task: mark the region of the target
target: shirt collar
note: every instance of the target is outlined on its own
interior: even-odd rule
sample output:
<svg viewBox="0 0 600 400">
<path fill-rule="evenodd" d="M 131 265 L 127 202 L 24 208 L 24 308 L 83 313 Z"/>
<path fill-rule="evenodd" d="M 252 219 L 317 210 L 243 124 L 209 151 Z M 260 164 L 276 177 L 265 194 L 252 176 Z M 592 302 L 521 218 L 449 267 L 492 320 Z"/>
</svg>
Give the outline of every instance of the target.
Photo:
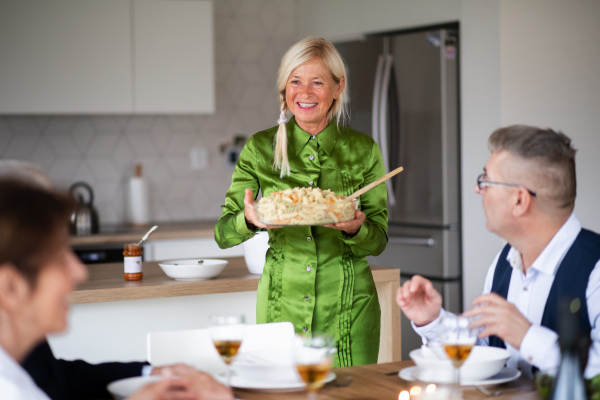
<svg viewBox="0 0 600 400">
<path fill-rule="evenodd" d="M 581 230 L 581 224 L 573 212 L 568 219 L 557 232 L 531 266 L 534 269 L 549 275 L 554 275 L 558 266 L 566 253 L 573 243 Z M 512 246 L 507 256 L 507 260 L 512 268 L 516 269 L 522 272 L 523 270 L 522 258 L 518 250 Z"/>
<path fill-rule="evenodd" d="M 291 144 L 295 154 L 297 155 L 309 141 L 313 135 L 310 134 L 300 128 L 296 122 L 294 117 L 287 123 L 288 139 Z M 318 133 L 315 137 L 320 148 L 324 150 L 330 157 L 331 155 L 339 136 L 336 119 L 333 119 L 324 130 Z"/>
</svg>

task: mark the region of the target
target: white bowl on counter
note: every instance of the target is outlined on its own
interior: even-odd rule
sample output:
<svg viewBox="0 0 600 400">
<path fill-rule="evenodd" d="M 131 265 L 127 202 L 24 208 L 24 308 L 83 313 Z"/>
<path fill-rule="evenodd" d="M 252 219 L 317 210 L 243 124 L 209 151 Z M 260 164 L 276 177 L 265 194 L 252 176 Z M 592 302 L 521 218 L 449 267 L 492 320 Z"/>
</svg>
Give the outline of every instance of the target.
<svg viewBox="0 0 600 400">
<path fill-rule="evenodd" d="M 177 259 L 179 260 L 158 261 L 159 265 L 166 275 L 176 280 L 190 281 L 199 280 L 204 280 L 212 278 L 220 274 L 229 261 L 218 259 Z"/>
<path fill-rule="evenodd" d="M 510 355 L 508 350 L 500 348 L 488 346 L 474 346 L 469 356 L 460 369 L 461 382 L 473 382 L 482 381 L 495 375 L 502 370 Z M 423 347 L 411 351 L 409 355 L 419 369 L 419 378 L 426 381 L 443 382 L 452 382 L 454 378 L 454 371 L 452 363 L 445 355 L 442 346 L 433 348 Z"/>
</svg>

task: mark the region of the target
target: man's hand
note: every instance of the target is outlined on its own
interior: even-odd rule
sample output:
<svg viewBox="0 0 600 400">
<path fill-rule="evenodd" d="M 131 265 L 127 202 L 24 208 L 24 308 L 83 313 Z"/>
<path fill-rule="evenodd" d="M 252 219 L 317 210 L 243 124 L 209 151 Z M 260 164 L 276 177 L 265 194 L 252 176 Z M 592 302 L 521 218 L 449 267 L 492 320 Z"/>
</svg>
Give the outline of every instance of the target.
<svg viewBox="0 0 600 400">
<path fill-rule="evenodd" d="M 216 381 L 212 376 L 206 373 L 198 371 L 192 374 L 184 376 L 184 379 L 190 380 L 190 385 L 189 390 L 196 395 L 198 400 L 233 400 L 234 398 L 232 390 Z"/>
<path fill-rule="evenodd" d="M 232 390 L 216 381 L 211 375 L 200 371 L 186 364 L 175 364 L 163 367 L 156 367 L 152 369 L 152 375 L 159 375 L 163 377 L 163 380 L 169 379 L 175 382 L 179 381 L 183 383 L 179 389 L 179 393 L 175 393 L 169 392 L 169 394 L 175 396 L 180 395 L 182 399 L 187 398 L 191 398 L 199 400 L 208 399 L 213 400 L 234 400 Z"/>
<path fill-rule="evenodd" d="M 156 382 L 153 382 L 143 386 L 143 387 L 131 396 L 126 399 L 129 400 L 197 400 L 198 396 L 194 393 L 189 391 L 189 386 L 190 382 L 186 380 L 174 378 L 164 378 Z"/>
<path fill-rule="evenodd" d="M 515 306 L 502 297 L 494 293 L 480 296 L 474 299 L 473 304 L 475 307 L 465 312 L 464 316 L 474 318 L 472 325 L 478 328 L 484 327 L 480 333 L 478 337 L 482 338 L 495 335 L 518 350 L 527 332 L 532 325 Z"/>
<path fill-rule="evenodd" d="M 441 311 L 442 299 L 441 295 L 437 292 L 430 281 L 416 274 L 413 278 L 407 281 L 398 289 L 396 299 L 397 303 L 408 319 L 415 323 L 418 326 L 426 325 L 434 321 L 439 315 Z"/>
</svg>

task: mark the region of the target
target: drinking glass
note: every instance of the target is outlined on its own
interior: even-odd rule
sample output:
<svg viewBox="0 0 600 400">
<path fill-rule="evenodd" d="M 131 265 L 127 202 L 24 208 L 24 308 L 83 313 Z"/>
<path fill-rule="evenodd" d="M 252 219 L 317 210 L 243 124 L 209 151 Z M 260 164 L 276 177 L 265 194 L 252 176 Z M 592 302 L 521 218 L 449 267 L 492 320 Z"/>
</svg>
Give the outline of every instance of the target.
<svg viewBox="0 0 600 400">
<path fill-rule="evenodd" d="M 245 330 L 245 320 L 244 316 L 238 315 L 213 315 L 210 319 L 209 333 L 217 351 L 222 358 L 226 365 L 226 374 L 227 386 L 231 387 L 230 377 L 231 373 L 230 369 L 230 365 L 237 354 L 241 345 Z"/>
<path fill-rule="evenodd" d="M 305 384 L 308 391 L 307 399 L 312 400 L 316 400 L 316 393 L 323 384 L 330 371 L 334 356 L 336 352 L 335 341 L 333 337 L 324 333 L 313 332 L 311 335 L 297 335 L 294 344 L 294 360 L 298 373 Z"/>
<path fill-rule="evenodd" d="M 448 314 L 441 319 L 439 329 L 439 334 L 441 342 L 447 356 L 452 362 L 454 370 L 454 379 L 455 387 L 453 399 L 462 399 L 460 384 L 460 368 L 469 356 L 472 349 L 476 342 L 477 338 L 478 330 L 470 328 L 471 319 L 464 317 Z"/>
</svg>

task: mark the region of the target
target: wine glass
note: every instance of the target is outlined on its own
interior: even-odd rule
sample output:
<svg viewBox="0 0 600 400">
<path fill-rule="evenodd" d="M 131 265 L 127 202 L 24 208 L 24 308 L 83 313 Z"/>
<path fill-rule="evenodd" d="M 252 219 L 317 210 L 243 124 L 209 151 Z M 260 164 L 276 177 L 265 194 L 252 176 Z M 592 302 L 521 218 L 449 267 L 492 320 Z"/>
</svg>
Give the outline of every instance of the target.
<svg viewBox="0 0 600 400">
<path fill-rule="evenodd" d="M 226 365 L 226 378 L 227 386 L 231 387 L 230 377 L 231 373 L 230 369 L 230 365 L 237 354 L 241 345 L 245 330 L 245 320 L 244 316 L 238 315 L 213 315 L 210 319 L 209 333 L 217 351 L 222 358 Z"/>
<path fill-rule="evenodd" d="M 313 332 L 311 335 L 297 335 L 294 344 L 294 361 L 298 372 L 308 391 L 307 399 L 312 400 L 316 400 L 316 393 L 323 384 L 330 371 L 334 355 L 336 352 L 335 341 L 332 336 L 324 333 Z"/>
<path fill-rule="evenodd" d="M 462 399 L 460 384 L 460 368 L 469 356 L 472 349 L 476 342 L 477 338 L 478 330 L 474 328 L 470 328 L 471 319 L 465 317 L 449 314 L 442 317 L 439 327 L 439 334 L 441 342 L 447 356 L 452 362 L 454 370 L 454 377 L 455 389 L 453 399 Z"/>
</svg>

